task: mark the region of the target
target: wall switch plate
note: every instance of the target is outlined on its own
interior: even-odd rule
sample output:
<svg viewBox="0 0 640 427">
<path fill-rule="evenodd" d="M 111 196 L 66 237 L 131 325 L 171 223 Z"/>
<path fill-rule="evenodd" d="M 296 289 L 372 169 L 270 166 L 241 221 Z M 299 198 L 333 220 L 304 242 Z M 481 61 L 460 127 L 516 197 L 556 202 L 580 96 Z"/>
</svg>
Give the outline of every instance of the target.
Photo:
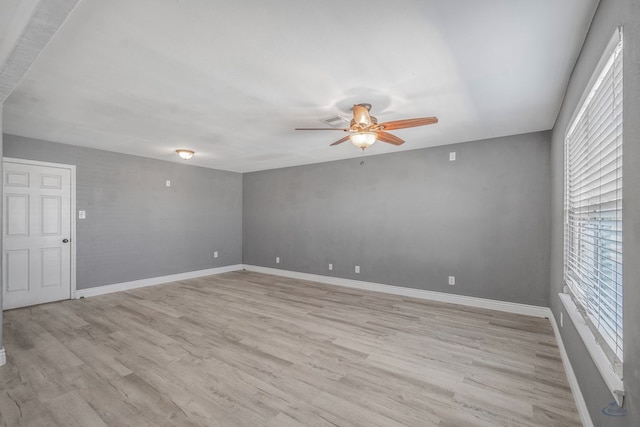
<svg viewBox="0 0 640 427">
<path fill-rule="evenodd" d="M 276 257 L 275 260 L 275 261 L 278 265 L 280 262 L 280 257 Z"/>
<path fill-rule="evenodd" d="M 214 258 L 218 258 L 218 251 L 214 251 L 214 255 L 213 253 Z"/>
<path fill-rule="evenodd" d="M 328 268 L 330 271 L 333 270 L 333 264 L 329 263 L 328 266 Z"/>
<path fill-rule="evenodd" d="M 78 218 L 81 219 L 86 219 L 86 211 L 82 210 L 81 210 L 79 211 L 78 212 Z"/>
<path fill-rule="evenodd" d="M 448 279 L 448 284 L 451 285 L 455 285 L 455 276 L 449 276 Z"/>
<path fill-rule="evenodd" d="M 456 152 L 450 152 L 449 155 L 449 161 L 455 161 L 456 159 Z"/>
<path fill-rule="evenodd" d="M 170 180 L 166 180 L 165 184 L 167 188 L 168 187 L 171 187 L 171 182 Z"/>
<path fill-rule="evenodd" d="M 355 268 L 355 273 L 358 274 L 360 273 L 360 266 L 356 265 Z"/>
</svg>

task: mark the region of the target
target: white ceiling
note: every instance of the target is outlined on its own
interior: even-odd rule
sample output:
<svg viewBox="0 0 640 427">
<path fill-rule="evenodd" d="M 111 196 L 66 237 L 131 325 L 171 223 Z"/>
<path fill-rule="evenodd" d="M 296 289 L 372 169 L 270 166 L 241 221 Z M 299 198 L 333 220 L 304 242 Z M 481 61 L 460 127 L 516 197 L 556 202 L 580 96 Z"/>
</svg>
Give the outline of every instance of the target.
<svg viewBox="0 0 640 427">
<path fill-rule="evenodd" d="M 197 151 L 190 164 L 225 170 L 244 172 L 357 157 L 360 151 L 347 142 L 332 148 L 329 144 L 345 135 L 339 132 L 294 131 L 294 127 L 322 127 L 320 120 L 340 114 L 348 117 L 353 103 L 371 103 L 378 122 L 436 115 L 440 124 L 392 132 L 407 141 L 401 148 L 378 142 L 366 152 L 370 155 L 549 129 L 554 125 L 567 82 L 598 0 L 514 0 L 386 1 L 376 0 L 326 1 L 276 0 L 269 1 L 211 0 L 82 0 L 3 106 L 5 133 L 179 162 L 174 150 L 183 147 Z"/>
</svg>

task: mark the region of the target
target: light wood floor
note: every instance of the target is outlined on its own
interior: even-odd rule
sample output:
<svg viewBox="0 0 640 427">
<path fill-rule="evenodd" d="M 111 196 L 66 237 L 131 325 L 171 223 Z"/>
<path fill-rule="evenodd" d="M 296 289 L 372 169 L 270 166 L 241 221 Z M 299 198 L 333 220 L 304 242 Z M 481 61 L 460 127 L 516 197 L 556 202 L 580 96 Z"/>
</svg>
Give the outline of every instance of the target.
<svg viewBox="0 0 640 427">
<path fill-rule="evenodd" d="M 331 286 L 248 272 L 236 272 L 81 300 L 61 302 L 4 312 L 4 334 L 9 363 L 0 369 L 0 425 L 5 426 L 277 426 L 564 426 L 580 425 L 549 320 Z"/>
</svg>

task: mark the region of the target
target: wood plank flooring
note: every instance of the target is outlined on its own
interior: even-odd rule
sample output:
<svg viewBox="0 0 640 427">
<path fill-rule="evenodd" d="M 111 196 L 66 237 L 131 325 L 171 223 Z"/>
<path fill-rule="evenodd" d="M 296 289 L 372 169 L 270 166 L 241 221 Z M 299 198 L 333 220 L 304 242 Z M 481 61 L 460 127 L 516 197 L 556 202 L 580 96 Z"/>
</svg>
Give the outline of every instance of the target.
<svg viewBox="0 0 640 427">
<path fill-rule="evenodd" d="M 580 422 L 548 320 L 327 285 L 242 271 L 85 299 L 7 311 L 4 315 L 4 338 L 9 363 L 0 369 L 0 426 L 281 426 L 578 426 Z"/>
</svg>

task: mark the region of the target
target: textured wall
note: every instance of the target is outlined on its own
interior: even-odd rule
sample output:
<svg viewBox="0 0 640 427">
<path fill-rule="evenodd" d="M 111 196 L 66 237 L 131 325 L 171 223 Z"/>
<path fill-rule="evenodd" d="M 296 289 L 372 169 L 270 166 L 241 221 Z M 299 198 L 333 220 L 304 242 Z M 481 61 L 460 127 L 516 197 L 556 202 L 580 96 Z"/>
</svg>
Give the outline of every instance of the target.
<svg viewBox="0 0 640 427">
<path fill-rule="evenodd" d="M 242 177 L 239 173 L 226 172 L 103 151 L 5 135 L 4 156 L 76 165 L 77 177 L 77 209 L 87 211 L 87 219 L 77 219 L 77 288 L 82 289 L 140 279 L 242 263 Z M 219 251 L 219 258 L 213 259 L 214 250 Z M 165 180 L 171 180 L 171 188 L 165 186 Z"/>
<path fill-rule="evenodd" d="M 624 417 L 612 417 L 603 415 L 601 411 L 613 399 L 568 317 L 564 316 L 565 324 L 561 331 L 566 348 L 595 425 L 600 426 L 640 426 L 640 341 L 638 331 L 640 323 L 640 262 L 640 169 L 637 164 L 640 159 L 640 120 L 640 3 L 636 0 L 601 0 L 582 51 L 574 69 L 560 113 L 552 134 L 552 227 L 550 304 L 557 320 L 564 309 L 557 295 L 562 291 L 563 281 L 563 181 L 564 137 L 573 113 L 603 52 L 615 30 L 621 24 L 624 28 L 624 93 L 623 200 L 624 326 L 624 385 L 626 390 L 625 405 L 630 414 Z"/>
<path fill-rule="evenodd" d="M 244 174 L 243 245 L 244 263 L 276 268 L 543 306 L 548 306 L 549 234 L 550 230 L 549 159 L 550 133 L 543 132 L 365 158 L 364 167 L 355 159 Z M 448 286 L 448 275 L 456 276 L 456 286 Z M 458 153 L 454 163 L 448 160 L 450 150 Z M 354 265 L 361 266 L 361 274 L 354 274 Z M 275 264 L 275 256 L 281 257 L 281 264 Z M 328 263 L 333 263 L 334 271 L 328 271 Z"/>
</svg>

